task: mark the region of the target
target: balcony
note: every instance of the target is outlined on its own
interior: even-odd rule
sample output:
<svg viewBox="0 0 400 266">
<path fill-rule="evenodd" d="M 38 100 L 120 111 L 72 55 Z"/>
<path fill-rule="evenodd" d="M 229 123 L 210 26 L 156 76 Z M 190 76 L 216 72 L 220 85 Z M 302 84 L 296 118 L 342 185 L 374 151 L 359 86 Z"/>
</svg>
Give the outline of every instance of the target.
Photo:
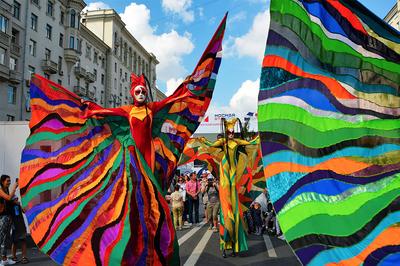
<svg viewBox="0 0 400 266">
<path fill-rule="evenodd" d="M 8 4 L 6 1 L 2 0 L 0 0 L 0 8 L 3 9 L 11 14 L 12 14 L 12 5 Z"/>
<path fill-rule="evenodd" d="M 44 72 L 51 74 L 54 74 L 58 72 L 58 70 L 57 63 L 47 59 L 46 60 L 42 60 L 41 65 L 42 68 Z"/>
<path fill-rule="evenodd" d="M 10 48 L 10 52 L 15 55 L 17 56 L 21 56 L 21 46 L 17 44 L 13 43 L 11 43 Z"/>
<path fill-rule="evenodd" d="M 9 34 L 8 36 L 8 34 L 1 31 L 0 32 L 0 43 L 5 45 L 8 46 L 9 46 L 10 38 L 11 38 Z"/>
<path fill-rule="evenodd" d="M 0 80 L 5 81 L 9 79 L 9 67 L 5 65 L 1 64 L 0 65 Z"/>
<path fill-rule="evenodd" d="M 87 94 L 87 97 L 91 100 L 95 100 L 95 93 L 96 92 L 92 91 L 89 90 Z"/>
<path fill-rule="evenodd" d="M 9 79 L 10 83 L 18 84 L 20 83 L 22 79 L 22 75 L 21 73 L 14 70 L 10 70 L 9 73 Z"/>
<path fill-rule="evenodd" d="M 82 78 L 86 78 L 87 74 L 86 70 L 82 67 L 81 66 L 78 66 L 74 67 L 74 72 L 76 76 Z"/>
<path fill-rule="evenodd" d="M 84 97 L 82 96 L 87 96 L 87 89 L 85 87 L 79 86 L 74 86 L 74 93 L 75 93 L 79 96 Z"/>
<path fill-rule="evenodd" d="M 86 78 L 88 81 L 88 82 L 92 83 L 96 81 L 96 75 L 92 73 L 88 72 L 86 74 Z"/>
<path fill-rule="evenodd" d="M 64 58 L 68 63 L 75 64 L 78 60 L 80 55 L 79 51 L 76 50 L 72 48 L 64 48 Z"/>
</svg>

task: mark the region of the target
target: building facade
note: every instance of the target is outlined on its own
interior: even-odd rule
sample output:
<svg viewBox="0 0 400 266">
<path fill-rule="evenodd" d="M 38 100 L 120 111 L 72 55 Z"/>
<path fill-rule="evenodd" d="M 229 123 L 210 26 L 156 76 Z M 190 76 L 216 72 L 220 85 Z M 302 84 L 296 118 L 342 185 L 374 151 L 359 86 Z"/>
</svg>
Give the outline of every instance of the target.
<svg viewBox="0 0 400 266">
<path fill-rule="evenodd" d="M 30 78 L 33 72 L 39 74 L 53 81 L 74 92 L 83 98 L 94 101 L 103 106 L 110 107 L 129 104 L 131 100 L 129 92 L 131 71 L 137 74 L 145 73 L 154 89 L 155 89 L 157 60 L 153 54 L 147 52 L 126 29 L 125 25 L 114 10 L 103 10 L 85 13 L 81 15 L 82 11 L 86 4 L 83 0 L 0 0 L 0 120 L 29 120 L 30 116 L 29 95 Z M 95 22 L 99 19 L 99 12 L 103 12 L 103 19 L 108 22 L 103 24 L 101 29 Z M 166 96 L 159 92 L 161 98 Z"/>
<path fill-rule="evenodd" d="M 112 49 L 108 59 L 110 70 L 107 78 L 108 84 L 111 89 L 107 91 L 106 98 L 110 100 L 111 106 L 122 104 L 128 104 L 130 100 L 130 73 L 140 74 L 144 73 L 148 79 L 151 87 L 154 100 L 157 100 L 156 89 L 156 65 L 159 63 L 156 58 L 152 53 L 148 53 L 143 47 L 130 33 L 126 28 L 125 24 L 117 13 L 112 9 L 99 10 L 89 11 L 82 14 L 82 24 L 86 26 L 89 30 L 95 34 Z"/>
<path fill-rule="evenodd" d="M 393 7 L 385 17 L 384 20 L 385 21 L 394 28 L 400 31 L 400 0 L 397 0 L 394 6 Z"/>
</svg>

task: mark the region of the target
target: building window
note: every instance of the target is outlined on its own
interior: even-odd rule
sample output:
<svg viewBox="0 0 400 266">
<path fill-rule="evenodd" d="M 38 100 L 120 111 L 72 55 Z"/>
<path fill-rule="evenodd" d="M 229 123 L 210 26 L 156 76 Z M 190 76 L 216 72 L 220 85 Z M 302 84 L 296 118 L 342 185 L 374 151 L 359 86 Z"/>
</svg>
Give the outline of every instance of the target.
<svg viewBox="0 0 400 266">
<path fill-rule="evenodd" d="M 97 71 L 98 70 L 94 69 L 93 73 L 97 80 Z"/>
<path fill-rule="evenodd" d="M 1 47 L 0 48 L 0 64 L 5 65 L 5 61 L 6 49 L 5 49 Z"/>
<path fill-rule="evenodd" d="M 34 14 L 32 12 L 31 17 L 31 29 L 35 31 L 37 31 L 38 17 Z"/>
<path fill-rule="evenodd" d="M 14 70 L 15 72 L 17 64 L 17 59 L 16 59 L 12 57 L 10 57 L 9 64 L 9 66 L 10 70 Z"/>
<path fill-rule="evenodd" d="M 36 56 L 36 41 L 35 41 L 31 39 L 29 43 L 29 54 L 33 56 Z"/>
<path fill-rule="evenodd" d="M 19 20 L 20 18 L 20 12 L 21 4 L 19 3 L 20 2 L 14 1 L 13 10 L 13 17 Z"/>
<path fill-rule="evenodd" d="M 126 82 L 127 80 L 127 73 L 126 71 L 124 75 L 125 75 L 124 78 Z"/>
<path fill-rule="evenodd" d="M 48 23 L 46 26 L 46 37 L 51 40 L 52 36 L 52 28 Z"/>
<path fill-rule="evenodd" d="M 8 104 L 16 104 L 16 87 L 14 87 L 10 85 L 8 87 L 8 96 L 7 98 Z"/>
<path fill-rule="evenodd" d="M 48 0 L 47 5 L 47 10 L 46 14 L 49 16 L 53 17 L 54 3 L 52 1 Z"/>
<path fill-rule="evenodd" d="M 82 44 L 81 40 L 77 38 L 76 40 L 77 42 L 77 50 L 80 54 L 81 52 L 81 44 Z"/>
<path fill-rule="evenodd" d="M 19 31 L 13 28 L 12 30 L 12 34 L 11 41 L 13 44 L 19 44 Z"/>
<path fill-rule="evenodd" d="M 117 72 L 117 63 L 114 64 L 114 70 L 116 74 Z"/>
<path fill-rule="evenodd" d="M 88 43 L 86 46 L 86 56 L 87 58 L 91 58 L 91 47 Z"/>
<path fill-rule="evenodd" d="M 64 11 L 60 10 L 60 22 L 58 22 L 62 25 L 64 25 L 64 21 L 65 15 Z"/>
<path fill-rule="evenodd" d="M 45 60 L 49 60 L 50 62 L 51 58 L 51 50 L 50 50 L 46 48 L 45 51 Z"/>
<path fill-rule="evenodd" d="M 57 64 L 58 67 L 58 71 L 60 75 L 62 71 L 62 58 L 63 57 L 59 56 L 58 61 L 58 66 Z"/>
<path fill-rule="evenodd" d="M 94 52 L 94 58 L 93 59 L 94 63 L 96 63 L 97 65 L 98 61 L 98 53 L 96 52 Z"/>
<path fill-rule="evenodd" d="M 60 85 L 62 85 L 62 80 L 60 79 L 58 79 L 57 83 Z"/>
<path fill-rule="evenodd" d="M 64 40 L 64 35 L 61 33 L 60 32 L 59 41 L 59 46 L 62 47 L 63 47 L 63 43 L 64 41 L 63 38 Z"/>
<path fill-rule="evenodd" d="M 72 36 L 70 36 L 69 47 L 69 48 L 74 49 L 74 37 Z"/>
<path fill-rule="evenodd" d="M 7 114 L 7 121 L 15 121 L 15 116 L 14 116 Z"/>
<path fill-rule="evenodd" d="M 39 0 L 31 0 L 32 3 L 38 6 L 39 6 Z"/>
<path fill-rule="evenodd" d="M 105 66 L 105 60 L 103 57 L 101 60 L 101 65 L 103 69 Z"/>
<path fill-rule="evenodd" d="M 7 32 L 8 26 L 8 19 L 5 17 L 1 15 L 0 16 L 0 31 L 1 31 L 5 33 Z"/>
<path fill-rule="evenodd" d="M 44 73 L 44 77 L 49 80 L 50 80 L 50 74 L 46 73 Z"/>
<path fill-rule="evenodd" d="M 75 10 L 72 9 L 70 13 L 70 27 L 76 28 L 75 27 L 76 14 Z"/>
<path fill-rule="evenodd" d="M 104 85 L 105 79 L 105 75 L 103 74 L 101 74 L 101 84 Z"/>
<path fill-rule="evenodd" d="M 29 65 L 28 68 L 29 76 L 32 76 L 35 72 L 35 67 Z"/>
</svg>

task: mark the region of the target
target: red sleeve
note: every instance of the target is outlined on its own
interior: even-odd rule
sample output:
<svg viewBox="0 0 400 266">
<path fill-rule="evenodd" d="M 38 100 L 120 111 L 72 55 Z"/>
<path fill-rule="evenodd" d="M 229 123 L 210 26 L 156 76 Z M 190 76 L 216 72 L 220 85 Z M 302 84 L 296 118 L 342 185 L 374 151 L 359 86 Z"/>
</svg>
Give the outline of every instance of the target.
<svg viewBox="0 0 400 266">
<path fill-rule="evenodd" d="M 121 116 L 129 118 L 129 112 L 125 109 L 128 109 L 126 107 L 110 108 L 104 108 L 93 102 L 89 101 L 85 101 L 84 104 L 87 105 L 87 109 L 85 111 L 84 118 L 89 118 L 93 116 Z"/>
</svg>

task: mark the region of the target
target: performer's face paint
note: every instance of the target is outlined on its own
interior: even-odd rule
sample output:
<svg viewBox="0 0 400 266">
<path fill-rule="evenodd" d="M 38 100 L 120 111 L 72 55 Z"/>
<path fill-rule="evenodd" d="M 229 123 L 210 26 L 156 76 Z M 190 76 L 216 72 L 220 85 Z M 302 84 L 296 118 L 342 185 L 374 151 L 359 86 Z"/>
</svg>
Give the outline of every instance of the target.
<svg viewBox="0 0 400 266">
<path fill-rule="evenodd" d="M 138 85 L 134 90 L 133 96 L 136 102 L 140 104 L 144 103 L 147 97 L 147 90 L 144 86 Z"/>
<path fill-rule="evenodd" d="M 228 129 L 227 131 L 228 139 L 233 139 L 234 137 L 234 130 L 232 129 Z"/>
</svg>

